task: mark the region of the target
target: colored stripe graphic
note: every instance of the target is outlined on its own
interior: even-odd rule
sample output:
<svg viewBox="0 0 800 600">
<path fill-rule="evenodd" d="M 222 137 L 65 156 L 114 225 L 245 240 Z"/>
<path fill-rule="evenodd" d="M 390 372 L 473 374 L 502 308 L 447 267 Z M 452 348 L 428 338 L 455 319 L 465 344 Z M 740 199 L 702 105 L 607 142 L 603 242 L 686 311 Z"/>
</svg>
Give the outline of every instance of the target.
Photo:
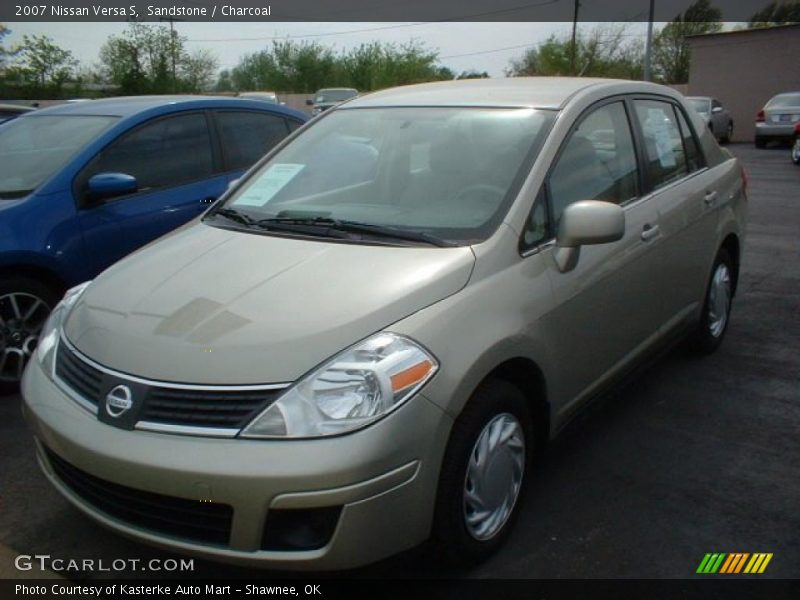
<svg viewBox="0 0 800 600">
<path fill-rule="evenodd" d="M 773 553 L 706 553 L 696 571 L 699 574 L 738 574 L 742 573 L 751 574 L 762 574 L 773 557 Z"/>
</svg>

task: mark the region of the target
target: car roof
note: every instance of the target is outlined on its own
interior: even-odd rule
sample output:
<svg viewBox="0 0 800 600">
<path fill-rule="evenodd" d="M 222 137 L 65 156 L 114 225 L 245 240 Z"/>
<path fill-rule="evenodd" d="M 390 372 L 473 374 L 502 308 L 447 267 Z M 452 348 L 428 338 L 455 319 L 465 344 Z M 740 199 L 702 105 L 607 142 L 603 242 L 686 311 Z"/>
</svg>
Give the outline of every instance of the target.
<svg viewBox="0 0 800 600">
<path fill-rule="evenodd" d="M 0 103 L 0 110 L 12 112 L 29 112 L 35 110 L 35 108 L 28 106 L 16 104 L 4 103 Z"/>
<path fill-rule="evenodd" d="M 495 79 L 475 79 L 439 82 L 398 87 L 361 96 L 342 105 L 340 109 L 388 106 L 456 106 L 489 107 L 523 107 L 560 109 L 576 94 L 586 89 L 605 87 L 609 93 L 664 93 L 664 86 L 643 82 L 609 79 L 574 77 L 516 77 Z"/>
<path fill-rule="evenodd" d="M 277 105 L 271 105 L 259 100 L 219 96 L 181 95 L 153 95 L 143 96 L 118 97 L 81 102 L 66 103 L 53 106 L 36 111 L 36 115 L 94 115 L 128 117 L 160 107 L 175 106 L 179 108 L 248 108 L 274 111 L 294 116 L 302 116 L 299 112 Z"/>
</svg>

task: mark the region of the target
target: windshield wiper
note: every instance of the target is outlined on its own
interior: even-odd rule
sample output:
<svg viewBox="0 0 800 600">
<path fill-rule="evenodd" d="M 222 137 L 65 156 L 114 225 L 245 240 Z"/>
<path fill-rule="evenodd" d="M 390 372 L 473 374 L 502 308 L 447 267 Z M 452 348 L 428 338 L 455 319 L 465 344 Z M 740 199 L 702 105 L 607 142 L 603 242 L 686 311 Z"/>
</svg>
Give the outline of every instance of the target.
<svg viewBox="0 0 800 600">
<path fill-rule="evenodd" d="M 244 213 L 236 209 L 225 207 L 213 211 L 209 216 L 216 216 L 218 215 L 241 224 L 249 226 L 254 224 L 256 220 Z"/>
<path fill-rule="evenodd" d="M 293 226 L 321 228 L 331 232 L 358 233 L 380 238 L 389 238 L 398 240 L 419 242 L 440 247 L 455 247 L 454 243 L 424 232 L 415 231 L 402 228 L 316 216 L 318 217 L 274 217 L 257 220 L 253 224 L 260 227 L 269 228 Z"/>
</svg>

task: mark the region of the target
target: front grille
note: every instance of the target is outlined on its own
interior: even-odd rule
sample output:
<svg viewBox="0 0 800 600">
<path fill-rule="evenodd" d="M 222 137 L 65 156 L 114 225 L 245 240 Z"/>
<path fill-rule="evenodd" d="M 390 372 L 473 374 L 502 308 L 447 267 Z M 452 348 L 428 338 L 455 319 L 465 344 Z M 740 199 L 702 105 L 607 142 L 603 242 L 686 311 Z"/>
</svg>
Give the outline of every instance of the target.
<svg viewBox="0 0 800 600">
<path fill-rule="evenodd" d="M 281 390 L 232 391 L 192 390 L 153 387 L 149 390 L 139 417 L 141 421 L 155 423 L 201 427 L 226 428 L 240 429 L 272 402 Z"/>
<path fill-rule="evenodd" d="M 64 344 L 59 344 L 57 351 L 55 369 L 56 374 L 63 382 L 84 399 L 96 407 L 99 403 L 100 394 L 102 387 L 103 373 L 99 370 L 82 360 Z"/>
<path fill-rule="evenodd" d="M 229 505 L 217 503 L 194 501 L 135 489 L 107 481 L 86 473 L 62 459 L 49 450 L 45 449 L 49 461 L 56 476 L 71 490 L 96 509 L 122 522 L 156 533 L 169 535 L 176 538 L 222 546 L 228 546 L 233 512 Z"/>
<path fill-rule="evenodd" d="M 141 422 L 163 425 L 200 428 L 241 429 L 275 400 L 284 388 L 268 389 L 216 389 L 212 387 L 188 388 L 155 383 L 136 383 L 137 396 L 134 400 L 137 413 L 136 419 Z M 108 392 L 119 384 L 131 384 L 131 379 L 99 369 L 83 358 L 65 342 L 61 342 L 58 347 L 56 359 L 56 376 L 76 394 L 96 407 L 100 405 Z"/>
</svg>

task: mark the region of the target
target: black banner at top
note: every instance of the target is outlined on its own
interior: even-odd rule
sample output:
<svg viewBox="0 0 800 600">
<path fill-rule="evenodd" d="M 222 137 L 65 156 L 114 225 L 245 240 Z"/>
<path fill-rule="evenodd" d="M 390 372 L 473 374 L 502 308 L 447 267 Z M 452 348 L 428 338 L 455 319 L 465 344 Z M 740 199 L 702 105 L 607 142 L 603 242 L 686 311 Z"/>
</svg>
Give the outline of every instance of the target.
<svg viewBox="0 0 800 600">
<path fill-rule="evenodd" d="M 162 20 L 240 22 L 244 21 L 355 22 L 428 22 L 467 21 L 490 22 L 565 22 L 574 20 L 576 11 L 581 22 L 627 22 L 648 21 L 653 7 L 653 20 L 657 22 L 669 21 L 692 5 L 696 0 L 571 0 L 171 0 L 3 0 L 0 4 L 0 21 L 50 22 L 54 21 L 73 22 L 99 21 L 116 22 L 133 20 L 148 21 Z M 728 22 L 747 21 L 754 14 L 771 4 L 772 0 L 710 0 L 710 5 L 722 11 L 722 20 Z"/>
</svg>

